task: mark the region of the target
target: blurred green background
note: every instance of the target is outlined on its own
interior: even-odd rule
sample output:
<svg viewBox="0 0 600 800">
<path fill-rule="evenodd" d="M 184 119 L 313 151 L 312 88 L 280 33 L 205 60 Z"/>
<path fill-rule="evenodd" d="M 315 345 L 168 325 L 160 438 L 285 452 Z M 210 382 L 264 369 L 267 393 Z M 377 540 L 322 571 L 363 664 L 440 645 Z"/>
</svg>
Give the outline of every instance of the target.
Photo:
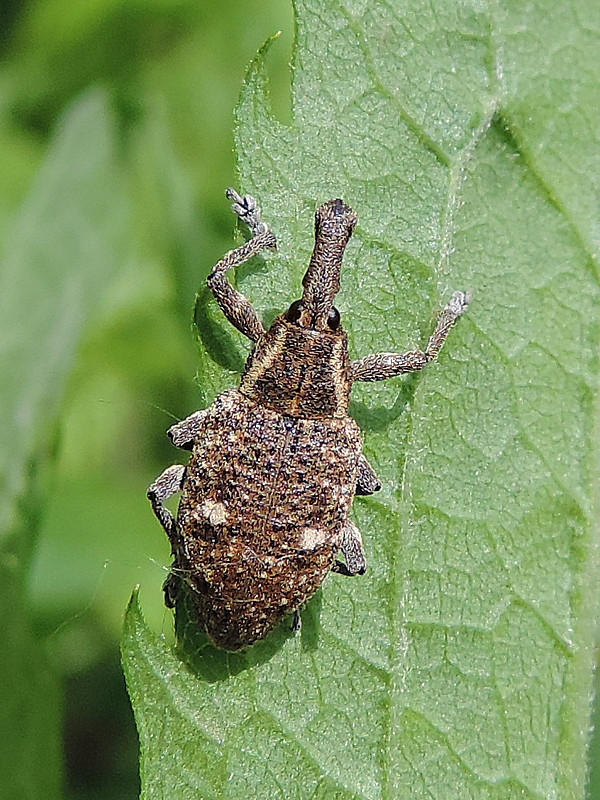
<svg viewBox="0 0 600 800">
<path fill-rule="evenodd" d="M 61 115 L 83 93 L 96 86 L 106 89 L 118 120 L 120 154 L 132 208 L 133 226 L 114 282 L 88 326 L 62 408 L 57 456 L 29 585 L 36 631 L 46 644 L 50 660 L 64 680 L 66 785 L 67 798 L 134 798 L 139 796 L 137 738 L 120 668 L 119 647 L 123 612 L 133 587 L 140 582 L 146 615 L 154 628 L 172 637 L 172 615 L 163 608 L 161 586 L 170 558 L 166 538 L 152 514 L 145 493 L 148 485 L 177 455 L 165 435 L 166 428 L 198 407 L 195 344 L 190 326 L 195 292 L 212 264 L 233 244 L 234 220 L 223 190 L 234 183 L 233 113 L 247 65 L 266 38 L 281 29 L 282 35 L 270 58 L 274 109 L 283 120 L 289 117 L 289 62 L 293 37 L 292 5 L 284 1 L 190 0 L 3 0 L 0 9 L 0 244 L 29 191 Z M 174 218 L 180 235 L 172 236 Z"/>
<path fill-rule="evenodd" d="M 30 592 L 37 635 L 44 641 L 52 667 L 61 674 L 65 691 L 65 797 L 76 799 L 138 797 L 137 738 L 119 663 L 119 642 L 123 612 L 134 584 L 142 584 L 141 597 L 149 623 L 168 638 L 172 636 L 172 615 L 163 608 L 161 587 L 170 558 L 167 540 L 150 510 L 145 494 L 149 482 L 178 457 L 165 435 L 166 428 L 198 407 L 195 343 L 190 326 L 195 292 L 212 264 L 232 245 L 234 221 L 223 191 L 236 182 L 233 143 L 233 112 L 247 64 L 267 37 L 281 29 L 282 36 L 269 55 L 273 107 L 279 119 L 289 120 L 289 66 L 294 27 L 291 4 L 283 0 L 222 0 L 218 4 L 205 0 L 3 0 L 0 10 L 0 245 L 28 192 L 62 113 L 90 87 L 106 88 L 119 123 L 120 153 L 133 212 L 130 240 L 117 270 L 119 276 L 90 322 L 64 399 L 56 464 L 30 579 Z M 597 771 L 593 771 L 590 797 L 597 798 Z M 593 762 L 600 761 L 600 744 L 593 744 Z"/>
</svg>

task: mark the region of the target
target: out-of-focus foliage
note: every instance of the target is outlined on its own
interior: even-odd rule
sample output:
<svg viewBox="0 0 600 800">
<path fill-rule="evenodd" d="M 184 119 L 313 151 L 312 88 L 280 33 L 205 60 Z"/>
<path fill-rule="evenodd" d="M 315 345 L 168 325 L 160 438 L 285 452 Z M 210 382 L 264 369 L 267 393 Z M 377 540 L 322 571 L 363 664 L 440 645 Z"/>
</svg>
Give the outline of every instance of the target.
<svg viewBox="0 0 600 800">
<path fill-rule="evenodd" d="M 245 4 L 230 0 L 216 4 L 184 0 L 60 0 L 2 3 L 0 14 L 0 251 L 24 286 L 19 296 L 6 295 L 26 307 L 12 308 L 18 352 L 22 327 L 45 343 L 30 361 L 17 358 L 3 376 L 2 410 L 11 409 L 2 456 L 7 477 L 1 500 L 13 523 L 17 507 L 22 551 L 2 551 L 2 566 L 17 566 L 11 604 L 4 603 L 2 618 L 8 637 L 0 668 L 31 686 L 29 711 L 38 736 L 27 744 L 29 777 L 11 770 L 22 797 L 56 797 L 60 781 L 59 725 L 64 721 L 67 798 L 134 798 L 137 794 L 137 741 L 120 671 L 117 644 L 130 587 L 138 581 L 148 588 L 146 610 L 155 627 L 170 635 L 171 621 L 163 611 L 160 588 L 169 559 L 168 545 L 146 502 L 145 487 L 174 455 L 164 432 L 174 419 L 190 412 L 199 403 L 193 379 L 197 362 L 190 327 L 195 292 L 210 266 L 230 244 L 233 223 L 222 191 L 234 181 L 232 114 L 247 64 L 267 37 L 282 28 L 282 42 L 272 63 L 279 114 L 287 115 L 288 53 L 293 31 L 291 8 L 277 0 Z M 13 686 L 2 684 L 8 700 L 0 719 L 8 727 L 21 709 Z M 48 463 L 46 453 L 56 459 L 22 504 L 23 480 Z M 101 168 L 103 135 L 112 141 L 111 168 Z M 47 180 L 59 149 L 61 182 Z M 94 291 L 87 308 L 81 300 L 80 287 Z M 112 216 L 116 224 L 103 234 L 101 220 Z M 60 350 L 60 333 L 71 338 L 68 350 Z M 19 748 L 13 730 L 1 733 Z M 73 125 L 87 114 L 90 128 Z M 102 112 L 89 116 L 102 97 Z"/>
</svg>

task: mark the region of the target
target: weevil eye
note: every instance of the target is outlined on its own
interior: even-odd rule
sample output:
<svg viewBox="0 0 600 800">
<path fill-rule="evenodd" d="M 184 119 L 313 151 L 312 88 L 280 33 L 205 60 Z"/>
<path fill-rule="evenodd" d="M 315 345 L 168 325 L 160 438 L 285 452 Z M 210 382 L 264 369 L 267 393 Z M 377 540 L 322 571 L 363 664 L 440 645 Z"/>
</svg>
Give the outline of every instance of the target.
<svg viewBox="0 0 600 800">
<path fill-rule="evenodd" d="M 300 317 L 303 310 L 303 305 L 301 300 L 295 300 L 290 306 L 288 310 L 285 315 L 285 317 L 288 321 L 293 323 L 298 321 Z"/>
<path fill-rule="evenodd" d="M 327 323 L 330 329 L 335 330 L 339 327 L 340 323 L 340 314 L 337 308 L 333 307 L 330 311 L 328 316 Z"/>
</svg>

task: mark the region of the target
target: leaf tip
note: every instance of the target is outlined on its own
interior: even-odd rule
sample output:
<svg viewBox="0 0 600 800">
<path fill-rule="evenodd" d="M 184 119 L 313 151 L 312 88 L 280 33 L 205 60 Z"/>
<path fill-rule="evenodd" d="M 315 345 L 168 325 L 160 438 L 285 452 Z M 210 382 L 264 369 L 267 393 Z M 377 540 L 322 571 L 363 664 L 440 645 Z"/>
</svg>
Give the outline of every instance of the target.
<svg viewBox="0 0 600 800">
<path fill-rule="evenodd" d="M 246 109 L 251 108 L 261 116 L 267 118 L 271 117 L 268 86 L 269 80 L 266 68 L 266 58 L 271 45 L 282 35 L 280 30 L 267 39 L 258 51 L 248 66 L 236 113 L 236 117 L 239 125 Z"/>
<path fill-rule="evenodd" d="M 139 627 L 140 623 L 145 624 L 139 598 L 140 590 L 140 584 L 137 584 L 133 590 L 126 608 L 124 618 L 124 627 L 123 636 L 125 639 L 128 635 L 132 635 L 135 631 Z"/>
</svg>

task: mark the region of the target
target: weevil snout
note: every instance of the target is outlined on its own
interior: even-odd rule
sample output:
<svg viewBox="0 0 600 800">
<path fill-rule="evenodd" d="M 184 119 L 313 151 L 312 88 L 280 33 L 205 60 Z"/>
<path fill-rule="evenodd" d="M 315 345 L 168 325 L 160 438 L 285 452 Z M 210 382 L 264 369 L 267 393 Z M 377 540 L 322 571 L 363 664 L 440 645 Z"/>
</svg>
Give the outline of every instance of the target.
<svg viewBox="0 0 600 800">
<path fill-rule="evenodd" d="M 315 215 L 315 246 L 308 269 L 303 279 L 304 292 L 301 301 L 310 321 L 309 326 L 316 330 L 325 330 L 328 326 L 328 321 L 334 313 L 333 301 L 340 288 L 340 275 L 343 255 L 347 244 L 357 223 L 358 219 L 354 211 L 338 198 L 320 205 Z"/>
<path fill-rule="evenodd" d="M 315 233 L 316 237 L 331 236 L 348 241 L 357 223 L 358 219 L 356 214 L 342 199 L 338 198 L 329 201 L 321 205 L 317 210 L 315 216 Z"/>
</svg>

